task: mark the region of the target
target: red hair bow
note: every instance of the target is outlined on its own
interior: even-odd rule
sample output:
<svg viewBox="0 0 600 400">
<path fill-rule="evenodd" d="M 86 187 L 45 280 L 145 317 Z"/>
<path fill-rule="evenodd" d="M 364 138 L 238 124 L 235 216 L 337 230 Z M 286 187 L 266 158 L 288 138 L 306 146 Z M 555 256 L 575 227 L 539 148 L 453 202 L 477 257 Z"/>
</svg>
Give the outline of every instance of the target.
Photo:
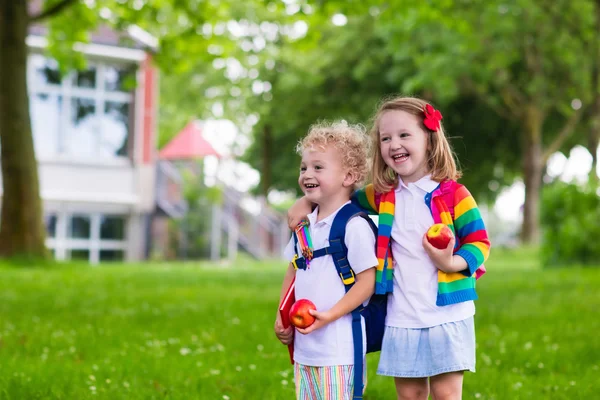
<svg viewBox="0 0 600 400">
<path fill-rule="evenodd" d="M 431 130 L 435 132 L 439 130 L 440 126 L 440 122 L 443 118 L 439 110 L 434 109 L 430 104 L 426 104 L 423 110 L 425 115 L 424 121 L 423 122 L 426 127 Z"/>
</svg>

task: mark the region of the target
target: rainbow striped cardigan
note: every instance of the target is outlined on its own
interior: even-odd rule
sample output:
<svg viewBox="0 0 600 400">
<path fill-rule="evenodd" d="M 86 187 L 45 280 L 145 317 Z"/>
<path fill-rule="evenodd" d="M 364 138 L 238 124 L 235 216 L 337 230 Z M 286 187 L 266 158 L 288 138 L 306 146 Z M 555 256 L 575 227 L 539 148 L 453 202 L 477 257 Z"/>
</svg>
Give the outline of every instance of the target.
<svg viewBox="0 0 600 400">
<path fill-rule="evenodd" d="M 447 180 L 440 183 L 436 189 L 426 195 L 424 200 L 429 208 L 435 223 L 445 223 L 455 234 L 456 240 L 454 254 L 459 255 L 465 259 L 468 266 L 465 270 L 454 273 L 446 273 L 438 270 L 438 291 L 436 305 L 441 306 L 477 299 L 475 288 L 477 279 L 486 272 L 483 264 L 489 255 L 490 243 L 480 212 L 473 197 L 465 187 L 453 180 Z M 376 281 L 376 294 L 383 294 L 392 292 L 393 286 L 392 254 L 390 240 L 395 208 L 395 189 L 385 193 L 375 193 L 373 185 L 369 185 L 365 188 L 357 191 L 353 196 L 352 201 L 369 213 L 379 215 L 377 246 L 376 252 L 379 264 L 377 268 Z"/>
</svg>

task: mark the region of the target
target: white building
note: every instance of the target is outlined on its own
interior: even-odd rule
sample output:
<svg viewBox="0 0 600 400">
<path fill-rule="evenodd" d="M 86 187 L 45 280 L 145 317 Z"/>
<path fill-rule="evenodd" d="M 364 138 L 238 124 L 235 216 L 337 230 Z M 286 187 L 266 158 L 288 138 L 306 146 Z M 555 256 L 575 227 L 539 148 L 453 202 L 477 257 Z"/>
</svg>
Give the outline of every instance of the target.
<svg viewBox="0 0 600 400">
<path fill-rule="evenodd" d="M 151 65 L 151 56 L 135 38 L 129 37 L 132 47 L 120 46 L 122 37 L 107 29 L 101 29 L 92 37 L 92 43 L 78 47 L 88 61 L 85 71 L 73 72 L 61 78 L 57 63 L 43 55 L 46 44 L 44 27 L 33 26 L 27 41 L 30 51 L 28 62 L 28 85 L 32 125 L 47 231 L 47 245 L 58 260 L 88 260 L 92 263 L 114 260 L 137 260 L 145 258 L 147 252 L 150 218 L 155 206 L 157 72 Z"/>
</svg>

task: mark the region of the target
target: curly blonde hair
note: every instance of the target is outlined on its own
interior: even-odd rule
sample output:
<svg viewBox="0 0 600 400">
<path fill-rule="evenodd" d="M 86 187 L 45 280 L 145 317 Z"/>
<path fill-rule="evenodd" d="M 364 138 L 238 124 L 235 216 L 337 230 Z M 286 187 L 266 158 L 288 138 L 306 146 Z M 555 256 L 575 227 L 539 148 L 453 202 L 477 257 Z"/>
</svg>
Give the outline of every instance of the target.
<svg viewBox="0 0 600 400">
<path fill-rule="evenodd" d="M 434 132 L 428 129 L 423 123 L 424 114 L 423 110 L 427 102 L 419 98 L 402 96 L 384 100 L 380 105 L 373 119 L 373 123 L 370 133 L 374 151 L 373 158 L 372 180 L 375 191 L 383 193 L 397 186 L 398 182 L 398 177 L 385 163 L 381 154 L 379 132 L 379 123 L 382 116 L 386 111 L 397 110 L 404 111 L 417 117 L 423 130 L 428 136 L 428 166 L 432 180 L 439 182 L 450 179 L 455 180 L 461 177 L 462 173 L 458 167 L 452 147 L 448 141 L 441 121 L 438 131 Z"/>
<path fill-rule="evenodd" d="M 338 150 L 341 157 L 343 167 L 345 168 L 356 177 L 356 181 L 351 189 L 354 190 L 362 186 L 370 171 L 370 163 L 369 156 L 371 144 L 364 126 L 359 124 L 349 124 L 345 121 L 336 121 L 334 122 L 321 122 L 311 126 L 308 133 L 303 139 L 299 141 L 296 147 L 296 151 L 300 156 L 307 148 L 317 148 L 324 149 L 329 146 L 333 146 Z"/>
</svg>

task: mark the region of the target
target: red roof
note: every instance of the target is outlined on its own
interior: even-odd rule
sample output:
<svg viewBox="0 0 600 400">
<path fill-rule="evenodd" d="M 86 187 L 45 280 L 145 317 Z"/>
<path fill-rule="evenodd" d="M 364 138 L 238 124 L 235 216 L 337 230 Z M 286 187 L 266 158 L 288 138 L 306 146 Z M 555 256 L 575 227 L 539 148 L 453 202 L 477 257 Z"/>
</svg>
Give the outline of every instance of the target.
<svg viewBox="0 0 600 400">
<path fill-rule="evenodd" d="M 214 149 L 210 143 L 203 138 L 202 133 L 202 128 L 196 123 L 192 121 L 169 142 L 159 151 L 159 158 L 165 160 L 186 160 L 203 158 L 212 155 L 220 157 L 220 154 Z"/>
</svg>

